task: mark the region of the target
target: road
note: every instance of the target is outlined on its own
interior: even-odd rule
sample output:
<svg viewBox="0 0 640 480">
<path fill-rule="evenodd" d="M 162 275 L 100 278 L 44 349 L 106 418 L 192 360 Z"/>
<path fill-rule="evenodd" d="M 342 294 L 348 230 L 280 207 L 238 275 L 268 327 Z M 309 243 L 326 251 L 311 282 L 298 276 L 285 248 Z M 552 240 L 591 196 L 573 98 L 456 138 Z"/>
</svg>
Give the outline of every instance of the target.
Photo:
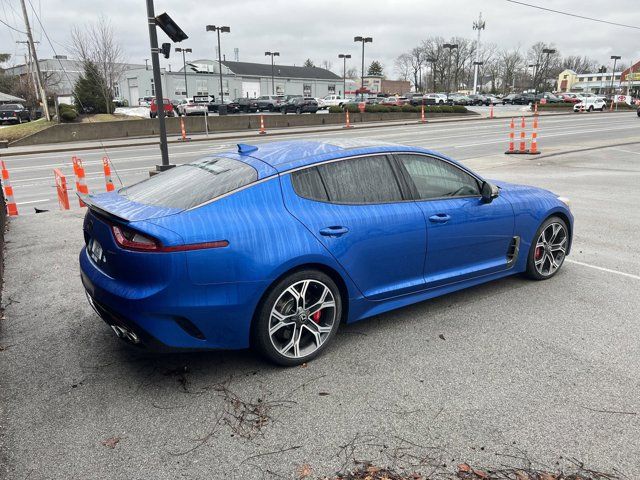
<svg viewBox="0 0 640 480">
<path fill-rule="evenodd" d="M 9 157 L 5 159 L 9 169 L 17 203 L 21 213 L 33 213 L 33 207 L 44 209 L 58 209 L 52 169 L 59 168 L 67 175 L 69 185 L 73 188 L 73 178 L 71 156 L 76 155 L 83 159 L 87 176 L 87 182 L 91 192 L 100 192 L 106 190 L 102 168 L 102 156 L 109 156 L 115 169 L 113 179 L 117 186 L 128 185 L 144 179 L 159 161 L 159 149 L 153 145 L 60 153 L 54 153 Z M 312 134 L 313 138 L 321 139 L 365 137 L 369 139 L 427 147 L 463 161 L 467 159 L 501 154 L 508 147 L 508 119 L 504 119 L 407 125 L 387 127 L 334 131 Z M 545 153 L 562 148 L 577 147 L 601 142 L 620 143 L 640 137 L 639 123 L 634 112 L 624 113 L 598 113 L 555 116 L 541 116 L 538 138 L 539 148 Z M 306 138 L 299 135 L 258 136 L 255 131 L 244 137 L 232 140 L 212 141 L 202 141 L 180 144 L 171 144 L 169 148 L 171 161 L 177 164 L 185 163 L 202 156 L 229 149 L 233 149 L 238 142 L 259 144 L 266 141 Z M 531 121 L 529 117 L 527 128 L 530 132 Z"/>
<path fill-rule="evenodd" d="M 506 465 L 547 470 L 572 469 L 578 461 L 590 468 L 630 479 L 639 477 L 640 372 L 640 263 L 638 197 L 640 142 L 636 114 L 592 115 L 542 118 L 541 157 L 504 156 L 506 130 L 503 122 L 475 122 L 347 131 L 313 137 L 349 136 L 425 145 L 450 154 L 490 178 L 536 185 L 569 197 L 576 220 L 572 253 L 558 275 L 544 283 L 511 277 L 341 327 L 332 347 L 304 368 L 280 369 L 245 351 L 158 355 L 133 349 L 117 340 L 87 304 L 78 274 L 78 253 L 83 243 L 80 210 L 12 218 L 7 234 L 3 299 L 4 317 L 0 326 L 0 478 L 42 480 L 55 478 L 102 479 L 226 478 L 233 479 L 297 479 L 306 464 L 316 479 L 355 467 L 354 459 L 419 471 L 437 478 L 452 478 L 454 466 L 462 462 L 493 469 Z M 110 151 L 126 183 L 143 177 L 157 158 L 148 148 Z M 25 168 L 21 193 L 27 194 L 29 181 L 44 194 L 51 165 L 62 163 L 59 156 L 44 158 L 11 158 L 12 168 Z M 172 146 L 174 158 L 184 161 L 228 146 L 197 143 Z M 86 153 L 92 174 L 98 171 L 99 152 Z M 246 141 L 264 142 L 254 135 Z"/>
</svg>

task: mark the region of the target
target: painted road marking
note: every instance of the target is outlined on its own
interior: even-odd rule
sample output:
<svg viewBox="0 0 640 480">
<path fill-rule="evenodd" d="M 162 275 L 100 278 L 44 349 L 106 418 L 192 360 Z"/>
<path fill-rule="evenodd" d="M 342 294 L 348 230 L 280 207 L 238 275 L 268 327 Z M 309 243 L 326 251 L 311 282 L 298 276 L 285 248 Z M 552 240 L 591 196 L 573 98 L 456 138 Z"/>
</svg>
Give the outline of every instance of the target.
<svg viewBox="0 0 640 480">
<path fill-rule="evenodd" d="M 48 198 L 47 199 L 33 200 L 31 201 L 17 202 L 17 205 L 23 205 L 36 203 L 40 203 L 50 201 L 50 199 Z"/>
<path fill-rule="evenodd" d="M 636 280 L 640 280 L 640 276 L 628 273 L 613 269 L 606 268 L 582 262 L 570 259 L 566 259 L 565 261 L 571 263 L 583 266 L 597 270 L 615 274 L 629 278 L 635 279 Z"/>
</svg>

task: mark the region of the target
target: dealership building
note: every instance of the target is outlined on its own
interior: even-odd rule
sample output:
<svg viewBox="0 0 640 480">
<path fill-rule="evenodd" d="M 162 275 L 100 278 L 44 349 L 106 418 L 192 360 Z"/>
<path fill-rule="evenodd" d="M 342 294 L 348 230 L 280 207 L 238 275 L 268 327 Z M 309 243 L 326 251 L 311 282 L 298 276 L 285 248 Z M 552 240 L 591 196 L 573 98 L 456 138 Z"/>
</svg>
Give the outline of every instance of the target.
<svg viewBox="0 0 640 480">
<path fill-rule="evenodd" d="M 264 95 L 300 95 L 316 97 L 323 97 L 329 94 L 342 94 L 343 82 L 341 77 L 326 69 L 315 67 L 305 67 L 278 65 L 265 64 L 229 61 L 222 61 L 222 85 L 225 98 L 249 97 L 253 98 Z M 161 70 L 163 96 L 172 99 L 180 99 L 196 96 L 209 96 L 216 100 L 220 97 L 220 75 L 218 61 L 201 59 L 188 62 L 185 69 L 175 71 Z M 143 67 L 125 71 L 119 83 L 119 96 L 135 106 L 139 98 L 155 95 L 153 73 L 150 68 Z"/>
<path fill-rule="evenodd" d="M 599 94 L 609 94 L 612 90 L 618 93 L 628 93 L 634 96 L 638 96 L 640 89 L 640 61 L 628 68 L 620 72 L 588 73 L 579 74 L 572 70 L 568 69 L 561 72 L 558 77 L 557 82 L 557 92 L 579 92 Z"/>
</svg>

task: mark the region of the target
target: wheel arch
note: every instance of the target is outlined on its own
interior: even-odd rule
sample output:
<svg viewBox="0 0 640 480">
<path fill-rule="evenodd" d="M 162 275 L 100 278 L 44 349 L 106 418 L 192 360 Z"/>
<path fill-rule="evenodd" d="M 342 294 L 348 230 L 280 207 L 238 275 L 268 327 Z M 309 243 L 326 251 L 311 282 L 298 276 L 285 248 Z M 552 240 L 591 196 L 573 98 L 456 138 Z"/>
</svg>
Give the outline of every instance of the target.
<svg viewBox="0 0 640 480">
<path fill-rule="evenodd" d="M 556 210 L 548 213 L 546 215 L 540 223 L 540 225 L 550 218 L 555 216 L 563 220 L 567 226 L 569 238 L 566 255 L 570 254 L 572 244 L 573 236 L 573 224 L 571 220 L 568 215 L 564 212 L 560 210 Z"/>
<path fill-rule="evenodd" d="M 257 302 L 252 316 L 250 328 L 250 342 L 254 343 L 254 329 L 258 313 L 262 307 L 263 303 L 273 287 L 275 285 L 283 279 L 290 275 L 302 270 L 317 270 L 329 276 L 336 284 L 341 295 L 342 309 L 341 323 L 345 323 L 348 318 L 349 308 L 349 290 L 345 280 L 341 274 L 334 268 L 326 264 L 317 262 L 308 262 L 299 264 L 288 269 L 272 280 L 262 293 L 258 302 Z"/>
</svg>

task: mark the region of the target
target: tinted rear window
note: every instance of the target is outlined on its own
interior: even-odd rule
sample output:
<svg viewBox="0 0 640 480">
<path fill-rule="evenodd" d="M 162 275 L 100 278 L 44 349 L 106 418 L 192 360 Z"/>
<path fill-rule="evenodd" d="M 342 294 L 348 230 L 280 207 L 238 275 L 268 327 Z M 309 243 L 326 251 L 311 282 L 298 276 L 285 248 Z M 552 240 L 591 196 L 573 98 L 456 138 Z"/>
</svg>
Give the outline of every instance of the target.
<svg viewBox="0 0 640 480">
<path fill-rule="evenodd" d="M 371 156 L 344 160 L 326 164 L 317 167 L 319 171 L 330 201 L 335 203 L 364 204 L 395 202 L 402 200 L 402 194 L 391 165 L 385 156 Z"/>
<path fill-rule="evenodd" d="M 242 162 L 226 158 L 213 158 L 209 157 L 188 164 L 182 165 L 121 190 L 119 193 L 130 200 L 143 204 L 182 209 L 187 209 L 196 206 L 258 180 L 256 169 Z"/>
</svg>

